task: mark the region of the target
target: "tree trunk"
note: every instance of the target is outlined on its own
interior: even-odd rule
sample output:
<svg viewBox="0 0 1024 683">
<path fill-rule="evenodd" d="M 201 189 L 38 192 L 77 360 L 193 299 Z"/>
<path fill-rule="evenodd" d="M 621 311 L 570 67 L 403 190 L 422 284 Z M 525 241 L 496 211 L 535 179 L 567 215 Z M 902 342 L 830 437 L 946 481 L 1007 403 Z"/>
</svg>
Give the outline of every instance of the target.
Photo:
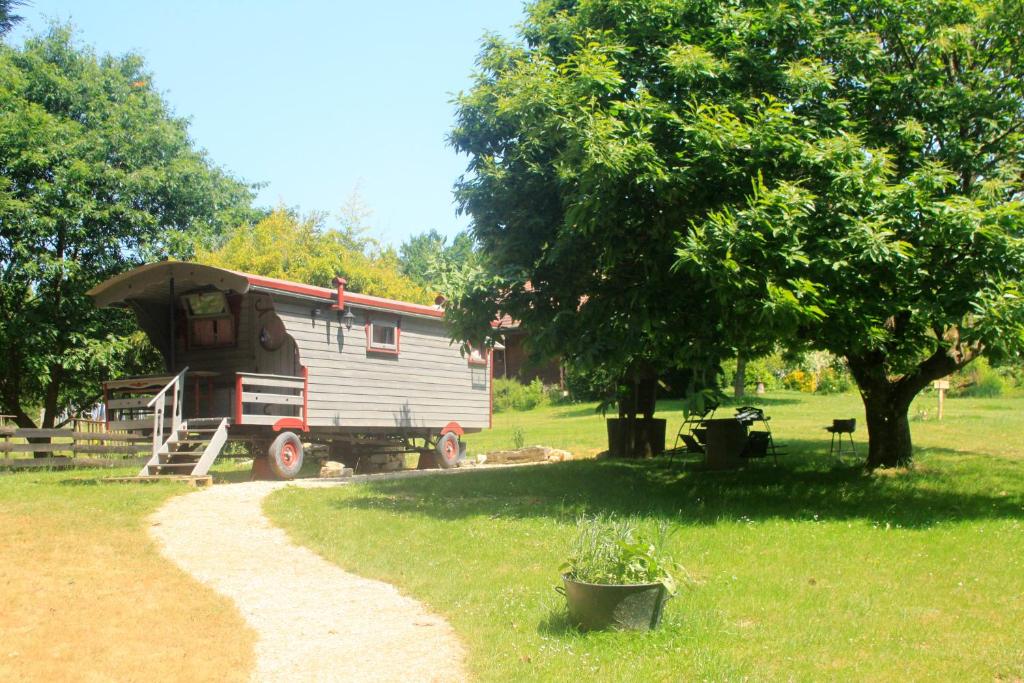
<svg viewBox="0 0 1024 683">
<path fill-rule="evenodd" d="M 745 370 L 747 362 L 745 355 L 740 352 L 737 356 L 737 362 L 733 385 L 734 397 L 739 398 L 743 397 L 745 393 Z"/>
<path fill-rule="evenodd" d="M 912 463 L 912 442 L 908 414 L 910 402 L 897 395 L 896 386 L 890 382 L 884 391 L 873 391 L 870 395 L 862 392 L 867 420 L 868 448 L 867 467 L 872 470 L 882 467 L 909 467 Z"/>
<path fill-rule="evenodd" d="M 912 444 L 908 415 L 911 403 L 918 393 L 933 379 L 944 375 L 940 374 L 945 365 L 934 362 L 934 358 L 942 358 L 939 352 L 927 361 L 920 364 L 914 372 L 899 378 L 892 378 L 886 374 L 885 356 L 877 352 L 869 356 L 858 357 L 847 356 L 848 366 L 861 392 L 867 422 L 868 446 L 867 468 L 872 470 L 882 467 L 909 467 L 913 461 Z"/>
<path fill-rule="evenodd" d="M 651 441 L 650 426 L 656 408 L 657 386 L 657 376 L 652 374 L 641 376 L 634 375 L 627 379 L 629 390 L 625 396 L 621 396 L 618 403 L 618 414 L 620 421 L 620 429 L 624 430 L 619 447 L 609 442 L 609 452 L 616 456 L 633 458 L 648 457 L 659 450 Z M 643 415 L 643 425 L 638 419 L 638 415 Z"/>
<path fill-rule="evenodd" d="M 49 429 L 54 427 L 58 410 L 58 402 L 62 379 L 63 379 L 63 367 L 60 365 L 56 365 L 51 369 L 50 380 L 45 390 L 43 407 L 45 412 L 40 428 Z"/>
<path fill-rule="evenodd" d="M 63 367 L 57 364 L 51 371 L 51 376 L 44 395 L 44 414 L 40 426 L 44 429 L 53 429 L 56 423 L 58 408 L 58 401 L 61 384 L 63 377 Z M 34 451 L 34 458 L 48 458 L 52 453 L 45 451 Z M 28 440 L 32 443 L 51 443 L 50 438 L 40 438 L 36 440 Z"/>
</svg>

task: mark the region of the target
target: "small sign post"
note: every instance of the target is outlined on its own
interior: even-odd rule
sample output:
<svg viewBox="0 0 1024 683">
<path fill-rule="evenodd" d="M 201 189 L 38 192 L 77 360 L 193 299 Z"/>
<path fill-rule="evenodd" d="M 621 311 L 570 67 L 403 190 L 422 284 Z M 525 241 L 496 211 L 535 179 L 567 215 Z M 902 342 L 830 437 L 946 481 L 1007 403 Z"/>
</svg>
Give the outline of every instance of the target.
<svg viewBox="0 0 1024 683">
<path fill-rule="evenodd" d="M 938 408 L 937 419 L 941 420 L 943 416 L 944 400 L 946 390 L 949 389 L 949 381 L 944 379 L 933 381 L 934 388 L 938 390 Z"/>
</svg>

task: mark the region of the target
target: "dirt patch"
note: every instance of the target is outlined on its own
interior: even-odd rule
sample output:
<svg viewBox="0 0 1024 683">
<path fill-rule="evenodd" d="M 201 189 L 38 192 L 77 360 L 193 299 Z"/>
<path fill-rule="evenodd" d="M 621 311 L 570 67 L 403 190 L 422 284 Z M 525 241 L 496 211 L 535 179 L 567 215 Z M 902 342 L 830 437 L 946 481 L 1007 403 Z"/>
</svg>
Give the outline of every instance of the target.
<svg viewBox="0 0 1024 683">
<path fill-rule="evenodd" d="M 202 586 L 161 557 L 139 528 L 115 529 L 66 518 L 0 513 L 0 663 L 0 681 L 245 681 L 250 677 L 255 637 L 229 601 Z"/>
</svg>

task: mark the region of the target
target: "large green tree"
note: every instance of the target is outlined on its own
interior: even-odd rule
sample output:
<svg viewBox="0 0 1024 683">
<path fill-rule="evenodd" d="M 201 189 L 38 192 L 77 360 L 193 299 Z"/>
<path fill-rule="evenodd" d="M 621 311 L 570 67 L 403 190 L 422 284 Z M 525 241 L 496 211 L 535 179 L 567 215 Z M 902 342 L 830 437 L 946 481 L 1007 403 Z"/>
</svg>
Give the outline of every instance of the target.
<svg viewBox="0 0 1024 683">
<path fill-rule="evenodd" d="M 718 186 L 730 187 L 732 196 L 692 222 L 678 249 L 682 267 L 710 279 L 719 298 L 736 303 L 724 309 L 728 326 L 760 325 L 797 345 L 826 349 L 845 358 L 862 394 L 867 420 L 870 467 L 908 465 L 913 457 L 908 412 L 912 399 L 927 385 L 985 354 L 997 359 L 1018 355 L 1024 347 L 1024 221 L 1022 163 L 1024 156 L 1024 5 L 1017 1 L 877 0 L 870 2 L 809 2 L 802 11 L 780 16 L 768 5 L 747 10 L 749 41 L 742 50 L 724 47 L 735 34 L 735 19 L 719 8 L 695 11 L 691 43 L 719 65 L 692 110 L 691 129 L 701 136 L 713 131 L 717 151 L 711 155 L 688 154 L 696 168 Z M 759 149 L 771 155 L 757 160 Z"/>
<path fill-rule="evenodd" d="M 470 169 L 455 190 L 492 267 L 455 281 L 452 314 L 464 336 L 497 310 L 527 319 L 550 346 L 612 368 L 642 361 L 658 366 L 712 360 L 723 346 L 753 351 L 776 339 L 792 347 L 824 348 L 846 358 L 863 395 L 868 419 L 870 466 L 907 464 L 912 452 L 906 409 L 922 387 L 984 353 L 1001 356 L 1019 353 L 1024 342 L 1021 299 L 1021 176 L 1024 118 L 1021 2 L 1014 0 L 734 0 L 539 0 L 529 5 L 520 41 L 487 38 L 472 91 L 460 96 L 453 145 L 470 156 Z"/>
<path fill-rule="evenodd" d="M 480 341 L 494 319 L 508 314 L 530 332 L 532 349 L 540 355 L 559 356 L 580 371 L 600 370 L 600 374 L 623 380 L 622 386 L 654 388 L 654 379 L 668 369 L 714 365 L 725 352 L 715 315 L 709 315 L 710 294 L 701 283 L 672 270 L 674 236 L 687 215 L 689 197 L 666 177 L 662 148 L 671 144 L 649 127 L 651 99 L 642 83 L 649 41 L 671 25 L 668 4 L 608 2 L 602 3 L 536 2 L 528 6 L 520 42 L 487 37 L 473 88 L 458 97 L 457 122 L 449 137 L 453 146 L 470 157 L 468 172 L 455 186 L 459 207 L 471 217 L 471 230 L 479 245 L 482 262 L 460 272 L 450 273 L 444 284 L 455 338 Z M 637 406 L 636 392 L 621 393 L 620 414 Z M 650 392 L 640 403 L 650 404 Z"/>
<path fill-rule="evenodd" d="M 437 271 L 454 268 L 463 268 L 471 265 L 476 257 L 472 236 L 467 232 L 458 232 L 449 245 L 446 237 L 434 229 L 409 237 L 399 248 L 399 260 L 402 273 L 422 286 L 428 288 L 433 287 L 440 277 Z"/>
<path fill-rule="evenodd" d="M 0 373 L 0 411 L 13 415 L 20 426 L 35 426 L 29 409 L 45 407 L 44 426 L 50 426 L 60 411 L 96 400 L 99 380 L 148 361 L 131 334 L 135 326 L 124 312 L 95 309 L 84 293 L 100 281 L 144 261 L 169 255 L 187 256 L 195 243 L 249 218 L 251 190 L 214 167 L 189 139 L 185 121 L 172 115 L 138 56 L 100 56 L 75 44 L 70 29 L 58 26 L 18 47 L 0 46 Z"/>
</svg>

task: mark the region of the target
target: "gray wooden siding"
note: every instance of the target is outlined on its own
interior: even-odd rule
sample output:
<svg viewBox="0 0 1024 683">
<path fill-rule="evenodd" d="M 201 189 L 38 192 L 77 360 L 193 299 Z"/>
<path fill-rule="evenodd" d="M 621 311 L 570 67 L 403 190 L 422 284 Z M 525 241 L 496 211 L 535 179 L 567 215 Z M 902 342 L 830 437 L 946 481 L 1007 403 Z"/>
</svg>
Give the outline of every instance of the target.
<svg viewBox="0 0 1024 683">
<path fill-rule="evenodd" d="M 291 376 L 298 376 L 300 372 L 299 364 L 296 359 L 296 345 L 294 339 L 288 336 L 277 350 L 269 351 L 262 346 L 259 341 L 262 326 L 273 318 L 279 317 L 273 307 L 273 301 L 269 295 L 254 293 L 247 296 L 251 303 L 251 309 L 253 313 L 254 356 L 255 360 L 254 371 L 261 374 L 273 374 Z"/>
<path fill-rule="evenodd" d="M 446 327 L 442 321 L 366 311 L 353 306 L 356 321 L 351 330 L 345 330 L 332 310 L 315 317 L 309 313 L 316 304 L 278 296 L 274 296 L 275 309 L 298 347 L 300 362 L 309 369 L 309 422 L 311 426 L 368 427 L 419 427 L 440 428 L 452 420 L 467 428 L 486 428 L 489 424 L 490 398 L 490 378 L 487 366 L 469 366 L 456 345 L 449 344 Z M 382 322 L 400 321 L 400 352 L 398 356 L 367 352 L 364 322 L 367 315 Z"/>
</svg>

